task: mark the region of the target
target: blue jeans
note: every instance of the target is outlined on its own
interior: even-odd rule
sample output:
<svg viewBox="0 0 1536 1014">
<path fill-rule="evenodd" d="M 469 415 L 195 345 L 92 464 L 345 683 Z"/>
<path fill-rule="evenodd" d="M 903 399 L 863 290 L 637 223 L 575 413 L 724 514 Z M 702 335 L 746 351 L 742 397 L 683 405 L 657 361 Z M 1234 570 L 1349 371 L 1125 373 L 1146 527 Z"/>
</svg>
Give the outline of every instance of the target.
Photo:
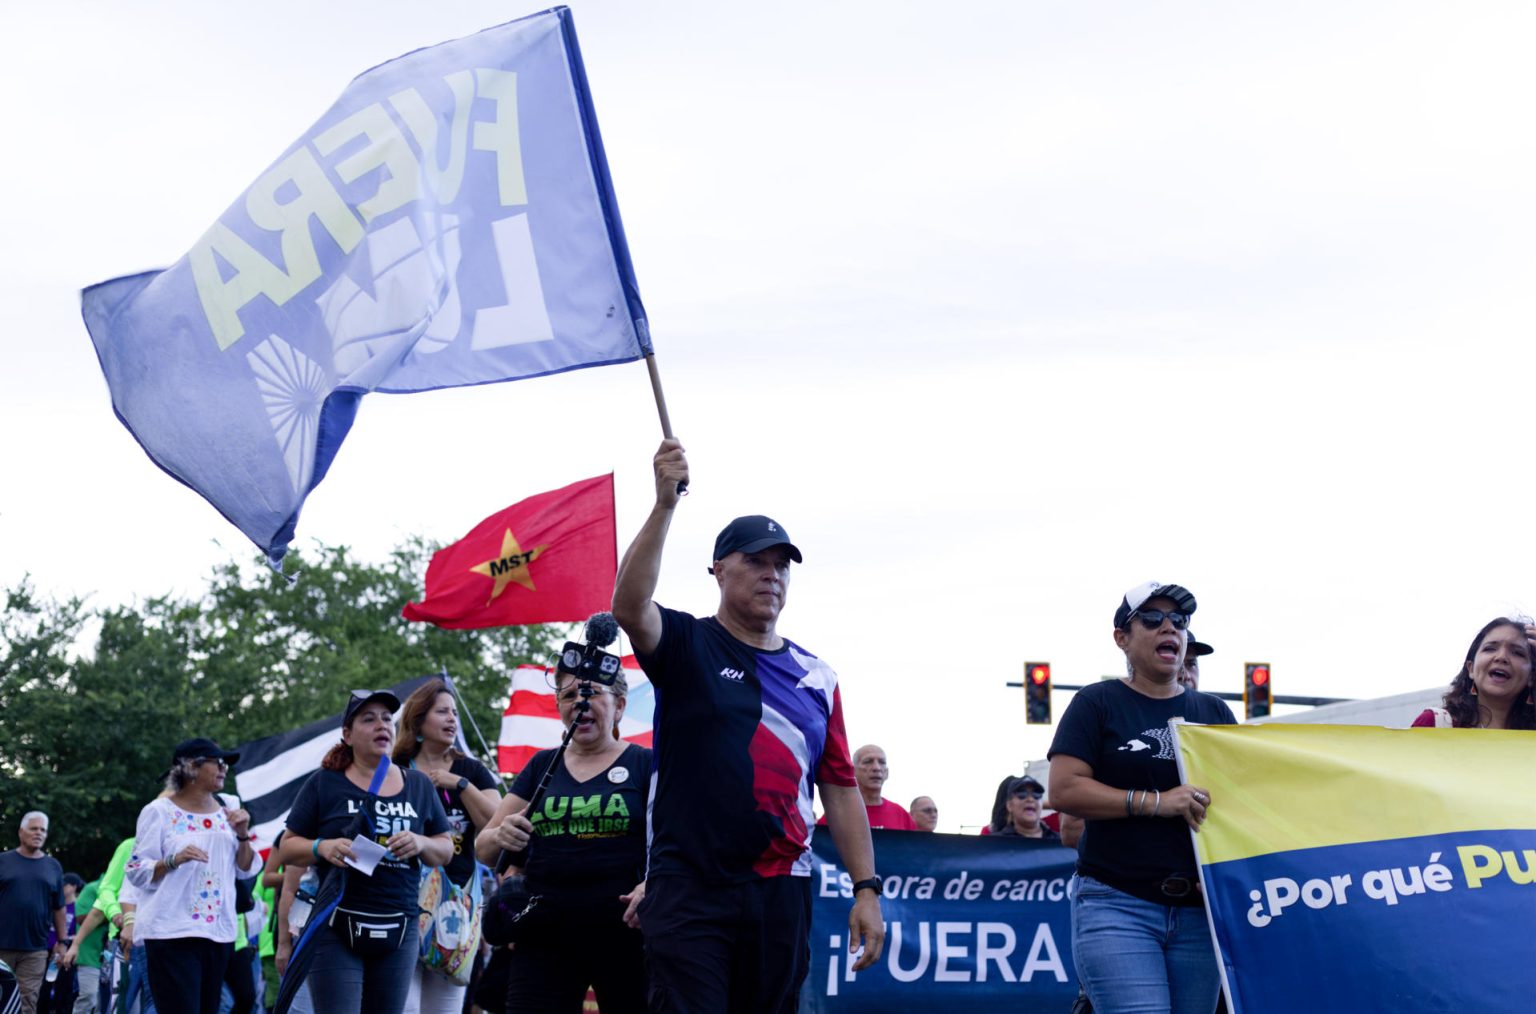
<svg viewBox="0 0 1536 1014">
<path fill-rule="evenodd" d="M 357 956 L 349 949 L 337 931 L 329 927 L 320 927 L 309 946 L 314 947 L 314 955 L 305 982 L 309 986 L 314 1007 L 329 1014 L 400 1014 L 404 1011 L 411 978 L 418 960 L 418 920 L 407 919 L 405 937 L 397 949 L 386 956 L 368 959 Z"/>
<path fill-rule="evenodd" d="M 135 1009 L 134 1004 L 138 1001 L 138 1014 L 156 1014 L 156 1009 L 149 986 L 146 954 L 142 941 L 133 947 L 130 953 L 129 963 L 128 984 L 123 995 L 123 1011 L 132 1013 Z"/>
<path fill-rule="evenodd" d="M 1078 976 L 1097 1014 L 1211 1014 L 1216 1007 L 1220 979 L 1204 906 L 1168 906 L 1144 901 L 1081 874 L 1073 879 L 1072 900 L 1073 949 Z"/>
</svg>

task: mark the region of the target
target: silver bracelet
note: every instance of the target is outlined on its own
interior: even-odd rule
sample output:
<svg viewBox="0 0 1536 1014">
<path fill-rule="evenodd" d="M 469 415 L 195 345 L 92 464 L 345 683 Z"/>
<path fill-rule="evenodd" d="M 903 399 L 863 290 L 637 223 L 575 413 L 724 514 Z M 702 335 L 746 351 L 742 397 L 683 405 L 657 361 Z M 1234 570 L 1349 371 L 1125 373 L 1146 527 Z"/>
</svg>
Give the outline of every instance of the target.
<svg viewBox="0 0 1536 1014">
<path fill-rule="evenodd" d="M 1154 790 L 1156 794 L 1155 802 L 1152 817 L 1157 817 L 1160 809 L 1161 794 L 1159 790 Z"/>
</svg>

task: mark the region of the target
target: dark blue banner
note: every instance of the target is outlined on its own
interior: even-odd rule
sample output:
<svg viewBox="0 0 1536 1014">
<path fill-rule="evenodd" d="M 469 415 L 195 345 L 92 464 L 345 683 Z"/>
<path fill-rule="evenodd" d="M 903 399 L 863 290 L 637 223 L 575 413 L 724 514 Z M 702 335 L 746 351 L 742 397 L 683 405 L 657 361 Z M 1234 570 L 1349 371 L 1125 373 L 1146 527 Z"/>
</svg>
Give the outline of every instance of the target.
<svg viewBox="0 0 1536 1014">
<path fill-rule="evenodd" d="M 1248 1014 L 1284 1014 L 1305 1008 L 1314 1012 L 1382 1009 L 1515 1011 L 1536 1009 L 1536 968 L 1529 959 L 1536 911 L 1531 886 L 1536 879 L 1536 832 L 1492 829 L 1333 846 L 1269 854 L 1206 866 L 1205 873 L 1235 1010 Z M 1508 956 L 1523 952 L 1526 960 L 1511 960 L 1496 974 L 1476 977 L 1476 1003 L 1466 1003 L 1474 991 L 1462 975 L 1423 974 L 1426 967 L 1472 969 L 1486 961 L 1491 940 L 1522 941 Z M 1328 983 L 1326 999 L 1317 997 L 1315 982 Z M 1304 966 L 1308 976 L 1299 979 L 1293 971 Z"/>
<path fill-rule="evenodd" d="M 1072 958 L 1067 888 L 1077 853 L 1064 847 L 1011 838 L 873 830 L 877 868 L 886 880 L 882 908 L 887 931 L 885 952 L 875 966 L 854 975 L 847 950 L 848 915 L 852 902 L 851 881 L 825 828 L 819 828 L 813 841 L 813 908 L 810 969 L 800 1009 L 811 1014 L 853 1014 L 925 1009 L 928 1005 L 947 1004 L 949 1009 L 1009 1010 L 1015 1012 L 1065 1012 L 1078 992 Z"/>
</svg>

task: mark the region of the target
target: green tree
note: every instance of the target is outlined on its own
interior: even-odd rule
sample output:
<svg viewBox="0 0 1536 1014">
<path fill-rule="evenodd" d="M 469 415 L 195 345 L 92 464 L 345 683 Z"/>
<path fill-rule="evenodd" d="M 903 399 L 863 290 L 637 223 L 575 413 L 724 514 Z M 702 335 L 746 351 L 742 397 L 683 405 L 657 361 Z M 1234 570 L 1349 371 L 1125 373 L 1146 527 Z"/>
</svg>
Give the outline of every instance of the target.
<svg viewBox="0 0 1536 1014">
<path fill-rule="evenodd" d="M 537 626 L 458 631 L 407 622 L 399 612 L 418 593 L 432 546 L 419 538 L 395 549 L 382 565 L 355 561 L 347 547 L 322 546 L 315 552 L 291 552 L 285 566 L 294 583 L 256 561 L 245 567 L 232 562 L 215 569 L 197 626 L 192 648 L 201 670 L 199 683 L 219 707 L 206 718 L 231 742 L 272 734 L 339 711 L 349 689 L 385 687 L 412 677 L 444 670 L 452 676 L 476 725 L 493 738 L 506 702 L 511 669 L 520 664 L 547 661 L 565 628 Z"/>
<path fill-rule="evenodd" d="M 6 592 L 0 619 L 0 712 L 6 716 L 0 747 L 0 843 L 11 846 L 22 813 L 39 808 L 51 814 L 50 851 L 88 877 L 103 869 L 117 842 L 132 834 L 138 811 L 161 788 L 174 743 L 192 736 L 206 736 L 228 746 L 281 732 L 341 711 L 348 689 L 382 687 L 440 670 L 451 674 L 470 717 L 494 741 L 513 666 L 547 661 L 566 628 L 542 626 L 453 631 L 405 622 L 399 611 L 418 590 L 433 546 L 417 538 L 394 550 L 381 565 L 357 561 L 346 547 L 323 546 L 287 557 L 288 579 L 255 559 L 216 566 L 202 595 L 186 600 L 164 595 L 139 604 L 91 611 L 80 600 L 54 601 L 39 595 L 27 580 Z"/>
</svg>

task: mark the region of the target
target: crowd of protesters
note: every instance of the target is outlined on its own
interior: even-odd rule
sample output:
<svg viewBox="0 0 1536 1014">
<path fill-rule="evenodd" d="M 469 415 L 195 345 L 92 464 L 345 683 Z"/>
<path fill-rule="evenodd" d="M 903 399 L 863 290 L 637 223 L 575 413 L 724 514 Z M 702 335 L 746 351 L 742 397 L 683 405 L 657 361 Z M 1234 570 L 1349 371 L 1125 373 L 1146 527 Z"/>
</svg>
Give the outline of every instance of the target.
<svg viewBox="0 0 1536 1014">
<path fill-rule="evenodd" d="M 0 960 L 19 986 L 21 1011 L 92 1013 L 104 997 L 112 963 L 128 958 L 117 1009 L 189 1014 L 246 1014 L 257 1006 L 257 947 L 271 947 L 282 982 L 279 1012 L 525 1011 L 576 1014 L 592 985 L 604 1012 L 794 1011 L 808 967 L 811 784 L 854 888 L 847 943 L 861 969 L 879 959 L 884 934 L 870 828 L 934 832 L 939 812 L 933 797 L 918 795 L 907 809 L 883 796 L 890 760 L 874 743 L 848 753 L 836 676 L 824 662 L 776 630 L 799 547 L 767 516 L 739 517 L 719 533 L 710 567 L 721 599 L 714 615 L 699 619 L 652 602 L 667 531 L 689 472 L 680 444 L 668 439 L 654 457 L 657 504 L 622 562 L 613 607 L 657 693 L 656 753 L 619 737 L 628 691 L 621 673 L 609 684 L 562 672 L 553 683 L 566 743 L 536 755 L 503 797 L 490 770 L 458 750 L 458 707 L 447 683 L 431 680 L 403 702 L 384 689 L 350 693 L 336 744 L 299 791 L 263 875 L 246 812 L 220 796 L 234 755 L 206 738 L 175 747 L 162 794 L 145 805 L 104 875 L 86 884 L 47 855 L 48 815 L 26 813 L 13 851 L 0 853 Z M 1218 974 L 1191 839 L 1218 803 L 1209 788 L 1180 781 L 1168 723 L 1234 724 L 1228 705 L 1199 689 L 1199 659 L 1212 651 L 1189 630 L 1197 599 L 1182 585 L 1147 582 L 1124 593 L 1111 627 L 1127 675 L 1080 689 L 1060 719 L 1050 750 L 1048 786 L 1027 774 L 1003 779 L 984 835 L 1078 850 L 1069 896 L 1080 1011 L 1209 1014 L 1220 1004 Z M 1536 730 L 1532 669 L 1536 625 L 1500 617 L 1479 630 L 1442 700 L 1414 726 Z M 773 748 L 763 737 L 790 737 L 799 751 Z"/>
</svg>

